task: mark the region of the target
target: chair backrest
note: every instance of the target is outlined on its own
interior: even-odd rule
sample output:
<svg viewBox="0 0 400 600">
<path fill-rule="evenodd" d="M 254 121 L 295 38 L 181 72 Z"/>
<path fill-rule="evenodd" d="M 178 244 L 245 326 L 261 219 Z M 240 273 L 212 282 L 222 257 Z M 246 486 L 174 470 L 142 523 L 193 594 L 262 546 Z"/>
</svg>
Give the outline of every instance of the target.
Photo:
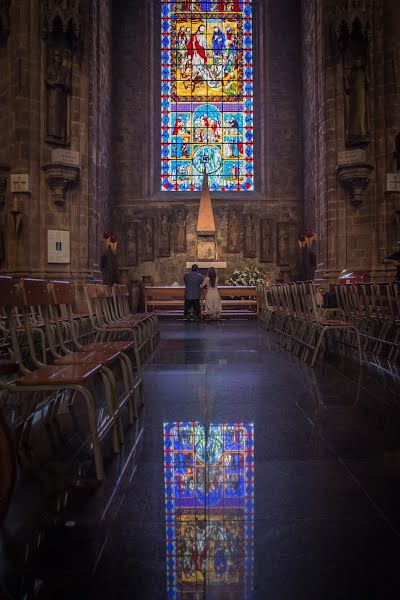
<svg viewBox="0 0 400 600">
<path fill-rule="evenodd" d="M 10 307 L 21 306 L 22 304 L 21 298 L 19 294 L 19 283 L 18 281 L 7 276 L 0 276 L 0 306 L 5 307 Z"/>
<path fill-rule="evenodd" d="M 21 289 L 22 299 L 24 306 L 30 307 L 37 306 L 49 306 L 51 303 L 51 298 L 48 292 L 48 283 L 46 280 L 36 279 L 31 279 L 27 278 L 20 281 Z"/>
<path fill-rule="evenodd" d="M 52 300 L 55 305 L 69 305 L 73 306 L 75 302 L 75 287 L 73 283 L 64 281 L 53 280 L 51 284 L 50 288 Z"/>
</svg>

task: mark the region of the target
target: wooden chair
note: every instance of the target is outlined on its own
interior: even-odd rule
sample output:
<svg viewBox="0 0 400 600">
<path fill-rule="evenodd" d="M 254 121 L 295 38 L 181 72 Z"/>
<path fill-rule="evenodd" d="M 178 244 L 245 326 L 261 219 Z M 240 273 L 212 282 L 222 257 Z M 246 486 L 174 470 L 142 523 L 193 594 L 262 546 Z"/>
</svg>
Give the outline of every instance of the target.
<svg viewBox="0 0 400 600">
<path fill-rule="evenodd" d="M 58 400 L 60 391 L 77 397 L 81 397 L 86 408 L 90 435 L 89 445 L 92 449 L 95 464 L 96 476 L 100 482 L 104 477 L 104 468 L 100 442 L 114 427 L 113 414 L 98 424 L 96 414 L 96 405 L 92 389 L 94 384 L 101 376 L 101 363 L 92 362 L 87 364 L 59 366 L 55 365 L 42 366 L 36 355 L 30 320 L 27 317 L 31 305 L 22 292 L 20 283 L 5 277 L 0 277 L 0 304 L 5 310 L 13 355 L 23 376 L 19 376 L 11 383 L 0 383 L 0 389 L 7 394 L 16 393 L 23 399 L 22 419 L 25 436 L 29 434 L 29 425 L 32 420 L 35 410 L 53 404 Z M 18 337 L 14 311 L 16 307 L 22 312 L 30 353 L 31 362 L 38 362 L 38 368 L 33 368 L 25 364 Z M 38 298 L 34 296 L 31 301 L 36 305 Z"/>
<path fill-rule="evenodd" d="M 75 290 L 73 284 L 63 281 L 54 281 L 49 284 L 49 288 L 52 300 L 55 306 L 63 306 L 67 315 L 71 334 L 73 349 L 80 355 L 83 353 L 117 354 L 121 371 L 125 394 L 118 397 L 117 402 L 119 412 L 126 404 L 128 408 L 129 423 L 133 423 L 138 414 L 138 402 L 144 404 L 144 397 L 141 362 L 135 349 L 134 341 L 95 342 L 87 344 L 82 344 L 79 340 L 76 334 L 76 329 L 74 325 L 74 315 L 73 310 L 75 295 Z M 62 347 L 64 352 L 68 357 L 70 351 L 63 344 L 62 333 L 56 319 L 56 328 L 60 347 Z M 71 358 L 64 358 L 64 360 L 72 360 Z"/>
</svg>

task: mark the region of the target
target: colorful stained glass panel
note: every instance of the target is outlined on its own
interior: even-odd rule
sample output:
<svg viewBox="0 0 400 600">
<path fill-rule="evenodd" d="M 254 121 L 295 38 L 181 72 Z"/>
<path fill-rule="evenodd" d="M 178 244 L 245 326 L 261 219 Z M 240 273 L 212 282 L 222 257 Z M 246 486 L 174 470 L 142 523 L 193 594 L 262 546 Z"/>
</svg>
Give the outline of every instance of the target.
<svg viewBox="0 0 400 600">
<path fill-rule="evenodd" d="M 197 422 L 175 422 L 164 424 L 164 456 L 168 598 L 181 599 L 197 598 L 206 589 L 210 598 L 222 593 L 227 598 L 240 600 L 251 597 L 253 569 L 254 458 L 254 443 L 253 424 L 242 423 L 205 425 Z"/>
<path fill-rule="evenodd" d="M 252 41 L 252 0 L 221 1 L 201 0 L 194 1 L 162 0 L 161 47 L 162 64 L 161 77 L 161 189 L 165 191 L 200 191 L 204 169 L 208 172 L 210 190 L 249 191 L 254 190 L 253 145 L 253 64 Z"/>
</svg>

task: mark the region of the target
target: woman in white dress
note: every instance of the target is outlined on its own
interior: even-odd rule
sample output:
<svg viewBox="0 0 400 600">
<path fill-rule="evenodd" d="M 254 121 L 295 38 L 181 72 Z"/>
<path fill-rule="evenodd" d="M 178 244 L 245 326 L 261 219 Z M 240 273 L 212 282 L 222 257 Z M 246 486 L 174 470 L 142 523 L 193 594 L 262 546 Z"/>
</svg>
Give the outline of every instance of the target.
<svg viewBox="0 0 400 600">
<path fill-rule="evenodd" d="M 205 278 L 201 287 L 207 286 L 207 291 L 205 301 L 205 315 L 209 317 L 213 320 L 219 320 L 221 313 L 221 298 L 217 288 L 218 282 L 216 271 L 212 266 L 208 271 L 208 274 Z"/>
</svg>

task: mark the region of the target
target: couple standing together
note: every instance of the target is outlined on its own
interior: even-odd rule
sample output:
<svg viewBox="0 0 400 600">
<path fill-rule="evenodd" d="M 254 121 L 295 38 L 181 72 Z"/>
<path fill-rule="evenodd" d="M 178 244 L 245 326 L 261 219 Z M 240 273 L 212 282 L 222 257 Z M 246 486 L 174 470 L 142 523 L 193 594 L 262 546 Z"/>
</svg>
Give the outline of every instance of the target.
<svg viewBox="0 0 400 600">
<path fill-rule="evenodd" d="M 217 287 L 218 282 L 215 269 L 212 266 L 208 271 L 208 275 L 204 278 L 198 271 L 198 265 L 193 264 L 190 272 L 185 273 L 184 279 L 185 287 L 185 297 L 184 316 L 187 321 L 189 318 L 189 311 L 193 307 L 196 321 L 199 321 L 201 312 L 200 305 L 200 296 L 202 288 L 207 287 L 207 291 L 205 301 L 205 314 L 214 320 L 219 320 L 221 312 L 221 299 Z"/>
</svg>

